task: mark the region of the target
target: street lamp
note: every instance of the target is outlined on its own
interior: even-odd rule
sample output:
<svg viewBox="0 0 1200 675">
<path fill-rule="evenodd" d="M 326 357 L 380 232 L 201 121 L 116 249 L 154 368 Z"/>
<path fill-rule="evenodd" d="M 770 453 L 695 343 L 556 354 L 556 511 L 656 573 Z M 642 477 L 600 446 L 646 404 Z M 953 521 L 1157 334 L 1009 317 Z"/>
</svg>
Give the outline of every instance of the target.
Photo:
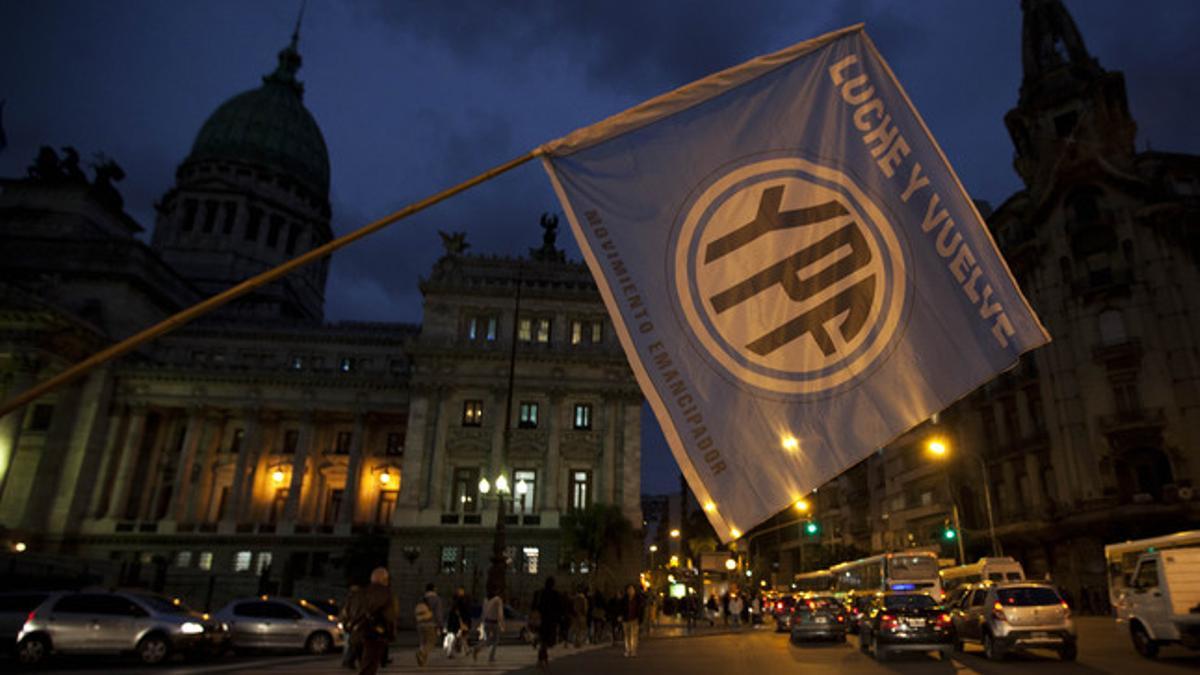
<svg viewBox="0 0 1200 675">
<path fill-rule="evenodd" d="M 976 453 L 967 453 L 975 457 L 979 464 L 983 484 L 991 547 L 993 556 L 999 556 L 1001 551 L 995 532 L 993 509 L 990 488 L 990 480 L 986 464 L 982 457 Z M 952 513 L 961 562 L 966 563 L 961 534 L 957 504 L 950 481 L 948 468 L 946 474 L 947 487 L 952 505 Z M 949 456 L 950 450 L 948 442 L 940 438 L 933 438 L 927 444 L 927 452 L 936 459 L 944 459 Z"/>
<path fill-rule="evenodd" d="M 495 478 L 494 485 L 498 502 L 497 515 L 493 543 L 493 554 L 488 573 L 488 587 L 498 594 L 503 591 L 505 582 L 506 560 L 504 554 L 506 543 L 505 521 L 506 517 L 505 498 L 509 492 L 508 480 L 503 473 Z M 479 481 L 478 488 L 482 497 L 486 497 L 494 486 L 484 477 Z"/>
<path fill-rule="evenodd" d="M 674 539 L 678 539 L 680 537 L 681 533 L 679 529 L 673 529 L 669 531 L 669 536 Z"/>
</svg>

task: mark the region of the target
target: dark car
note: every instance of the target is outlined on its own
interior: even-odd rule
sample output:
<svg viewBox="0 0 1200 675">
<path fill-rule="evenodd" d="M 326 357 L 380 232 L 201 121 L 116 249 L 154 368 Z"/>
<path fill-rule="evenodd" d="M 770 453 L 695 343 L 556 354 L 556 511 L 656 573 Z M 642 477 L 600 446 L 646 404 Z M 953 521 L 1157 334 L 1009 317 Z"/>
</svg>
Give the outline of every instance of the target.
<svg viewBox="0 0 1200 675">
<path fill-rule="evenodd" d="M 0 649 L 4 654 L 14 653 L 17 642 L 17 637 L 30 613 L 45 601 L 50 594 L 50 592 L 22 591 L 14 592 L 0 593 Z"/>
<path fill-rule="evenodd" d="M 860 647 L 863 652 L 873 651 L 876 659 L 882 661 L 893 653 L 901 651 L 939 652 L 942 660 L 948 661 L 957 641 L 951 614 L 929 595 L 915 593 L 883 593 L 872 600 L 866 615 L 860 623 Z"/>
<path fill-rule="evenodd" d="M 826 596 L 814 596 L 796 602 L 788 620 L 791 640 L 797 642 L 806 639 L 829 639 L 841 642 L 845 642 L 847 623 L 844 608 L 835 598 Z"/>
<path fill-rule="evenodd" d="M 866 614 L 868 608 L 874 597 L 874 594 L 852 594 L 847 596 L 844 602 L 846 617 L 847 615 L 848 631 L 851 634 L 857 634 L 862 621 Z"/>
<path fill-rule="evenodd" d="M 796 600 L 795 596 L 785 595 L 777 598 L 771 602 L 770 611 L 776 623 L 776 632 L 788 632 L 789 620 L 792 608 L 795 606 Z"/>
</svg>

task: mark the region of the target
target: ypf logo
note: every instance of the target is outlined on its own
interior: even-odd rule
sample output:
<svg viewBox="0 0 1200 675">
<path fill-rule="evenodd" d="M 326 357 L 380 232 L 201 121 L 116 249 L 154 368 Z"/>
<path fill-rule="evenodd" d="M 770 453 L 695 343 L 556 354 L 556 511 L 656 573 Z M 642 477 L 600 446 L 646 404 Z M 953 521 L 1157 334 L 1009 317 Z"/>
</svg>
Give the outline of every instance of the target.
<svg viewBox="0 0 1200 675">
<path fill-rule="evenodd" d="M 735 378 L 780 394 L 817 394 L 839 386 L 867 371 L 888 348 L 900 324 L 907 287 L 904 256 L 895 231 L 881 211 L 849 177 L 835 170 L 796 157 L 760 161 L 734 169 L 710 185 L 684 214 L 675 249 L 674 276 L 683 314 L 702 347 Z"/>
</svg>

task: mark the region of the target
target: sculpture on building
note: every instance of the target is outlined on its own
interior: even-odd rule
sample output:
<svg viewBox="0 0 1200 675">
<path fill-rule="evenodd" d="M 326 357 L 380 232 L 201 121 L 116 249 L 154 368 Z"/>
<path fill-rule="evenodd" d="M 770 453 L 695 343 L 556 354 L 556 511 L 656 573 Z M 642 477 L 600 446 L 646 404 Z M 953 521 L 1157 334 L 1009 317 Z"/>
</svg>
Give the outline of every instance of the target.
<svg viewBox="0 0 1200 675">
<path fill-rule="evenodd" d="M 559 220 L 557 215 L 544 212 L 541 217 L 540 224 L 543 230 L 543 245 L 539 248 L 530 250 L 531 257 L 536 260 L 562 262 L 565 258 L 564 252 L 556 248 L 557 229 Z"/>
<path fill-rule="evenodd" d="M 466 241 L 466 232 L 457 232 L 449 233 L 439 230 L 446 256 L 451 257 L 456 257 L 462 255 L 470 246 Z"/>
</svg>

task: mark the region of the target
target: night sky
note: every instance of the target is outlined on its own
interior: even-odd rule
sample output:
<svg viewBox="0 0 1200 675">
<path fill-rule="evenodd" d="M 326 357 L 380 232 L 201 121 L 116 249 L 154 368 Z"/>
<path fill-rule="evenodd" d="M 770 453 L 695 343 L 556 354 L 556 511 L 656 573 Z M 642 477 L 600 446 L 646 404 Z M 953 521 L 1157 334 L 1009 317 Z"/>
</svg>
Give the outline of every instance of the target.
<svg viewBox="0 0 1200 675">
<path fill-rule="evenodd" d="M 840 2 L 676 1 L 335 2 L 309 1 L 299 39 L 306 104 L 323 130 L 331 158 L 333 228 L 339 234 L 555 138 L 706 74 L 849 24 L 863 21 L 974 197 L 998 204 L 1021 186 L 1011 167 L 1012 148 L 1001 119 L 1016 102 L 1021 75 L 1021 19 L 1018 0 L 897 2 L 864 0 Z M 169 188 L 203 121 L 224 99 L 258 86 L 291 34 L 300 1 L 145 1 L 75 2 L 0 0 L 0 96 L 8 147 L 0 153 L 0 176 L 23 176 L 39 145 L 74 145 L 85 158 L 102 151 L 119 162 L 129 175 L 120 186 L 130 214 L 149 230 L 153 225 L 153 203 Z M 475 253 L 520 253 L 540 244 L 539 213 L 559 208 L 540 165 L 533 163 L 338 253 L 333 260 L 326 302 L 327 318 L 420 322 L 418 280 L 442 252 L 436 230 L 464 230 Z M 1138 147 L 1200 154 L 1193 112 L 1200 106 L 1200 59 L 1193 45 L 1200 22 L 1200 1 L 1174 0 L 1133 3 L 1120 0 L 1067 1 L 1091 54 L 1106 68 L 1125 72 L 1132 113 L 1139 124 Z M 644 492 L 676 489 L 677 471 L 648 409 L 645 422 Z M 573 259 L 581 256 L 566 233 L 559 240 Z"/>
</svg>

